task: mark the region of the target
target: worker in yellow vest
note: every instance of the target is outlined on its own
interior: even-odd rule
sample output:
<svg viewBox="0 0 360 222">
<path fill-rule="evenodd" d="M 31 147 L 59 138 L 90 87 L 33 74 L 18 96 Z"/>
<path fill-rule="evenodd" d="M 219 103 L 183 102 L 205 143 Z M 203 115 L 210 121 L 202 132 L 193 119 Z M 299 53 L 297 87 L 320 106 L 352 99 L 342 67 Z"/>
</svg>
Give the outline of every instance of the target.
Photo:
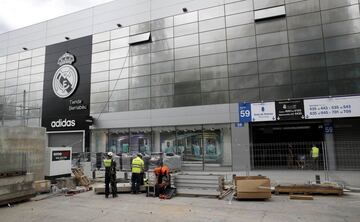
<svg viewBox="0 0 360 222">
<path fill-rule="evenodd" d="M 140 189 L 141 179 L 141 173 L 145 172 L 144 171 L 144 162 L 142 159 L 142 154 L 140 153 L 138 153 L 136 159 L 135 157 L 132 161 L 132 178 L 131 176 L 132 185 L 131 190 L 133 194 L 135 194 L 139 193 Z"/>
<path fill-rule="evenodd" d="M 318 170 L 319 166 L 318 167 L 319 161 L 319 148 L 315 145 L 313 143 L 311 151 L 311 155 L 313 166 L 313 170 Z"/>
<path fill-rule="evenodd" d="M 109 187 L 109 185 L 111 185 L 111 189 L 113 197 L 113 198 L 117 197 L 116 175 L 116 162 L 112 160 L 113 154 L 112 152 L 108 152 L 107 155 L 106 159 L 104 159 L 105 175 L 105 197 L 108 198 L 110 192 Z"/>
</svg>

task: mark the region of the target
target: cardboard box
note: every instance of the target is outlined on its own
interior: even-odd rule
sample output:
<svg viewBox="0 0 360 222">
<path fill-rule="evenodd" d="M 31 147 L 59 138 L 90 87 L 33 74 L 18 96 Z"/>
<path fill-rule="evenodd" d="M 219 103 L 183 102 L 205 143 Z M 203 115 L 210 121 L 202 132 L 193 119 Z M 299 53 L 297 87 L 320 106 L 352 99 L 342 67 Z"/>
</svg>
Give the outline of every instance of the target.
<svg viewBox="0 0 360 222">
<path fill-rule="evenodd" d="M 50 180 L 40 180 L 38 181 L 34 181 L 34 185 L 33 185 L 36 192 L 37 193 L 46 193 L 50 192 L 51 188 L 51 184 Z"/>
<path fill-rule="evenodd" d="M 235 179 L 236 189 L 236 195 L 237 199 L 267 199 L 271 198 L 271 193 L 270 180 L 264 176 L 248 176 L 250 177 L 242 176 L 238 176 L 233 179 Z"/>
</svg>

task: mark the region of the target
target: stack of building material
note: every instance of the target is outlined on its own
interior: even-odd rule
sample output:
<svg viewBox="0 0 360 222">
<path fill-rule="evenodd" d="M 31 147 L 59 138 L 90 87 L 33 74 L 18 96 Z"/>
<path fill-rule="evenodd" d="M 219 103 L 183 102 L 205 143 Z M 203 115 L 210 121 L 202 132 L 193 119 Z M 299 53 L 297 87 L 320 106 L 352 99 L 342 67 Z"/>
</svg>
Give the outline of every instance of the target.
<svg viewBox="0 0 360 222">
<path fill-rule="evenodd" d="M 264 176 L 238 176 L 234 177 L 236 188 L 236 198 L 239 199 L 267 199 L 271 198 L 271 193 L 270 180 Z"/>
<path fill-rule="evenodd" d="M 33 187 L 34 178 L 34 174 L 32 173 L 28 173 L 24 175 L 22 175 L 8 176 L 0 178 L 0 205 L 17 202 L 29 199 L 33 197 L 37 194 L 36 193 Z"/>
<path fill-rule="evenodd" d="M 171 172 L 172 171 L 180 171 L 181 169 L 181 156 L 178 155 L 170 156 L 165 155 L 163 159 L 163 164 L 168 166 Z"/>
<path fill-rule="evenodd" d="M 176 190 L 178 195 L 204 196 L 211 196 L 218 197 L 222 192 L 224 188 L 224 175 L 202 174 L 177 174 L 175 177 L 175 182 Z"/>
<path fill-rule="evenodd" d="M 335 185 L 323 184 L 292 184 L 290 185 L 279 185 L 275 187 L 275 194 L 284 193 L 291 194 L 289 195 L 296 194 L 302 194 L 306 195 L 313 194 L 331 194 L 340 196 L 343 195 L 343 188 Z"/>
<path fill-rule="evenodd" d="M 51 181 L 49 180 L 39 180 L 34 182 L 34 188 L 36 193 L 49 193 L 51 190 Z"/>
<path fill-rule="evenodd" d="M 131 183 L 117 183 L 117 193 L 130 193 L 131 191 Z M 105 184 L 103 183 L 99 183 L 94 185 L 94 192 L 97 194 L 104 194 L 105 192 Z M 145 192 L 146 191 L 145 186 L 140 186 L 140 190 L 141 192 Z M 111 185 L 110 187 L 110 194 L 111 192 Z"/>
<path fill-rule="evenodd" d="M 124 152 L 121 156 L 121 170 L 124 171 L 131 171 L 131 164 L 133 157 L 133 155 L 125 153 Z"/>
</svg>

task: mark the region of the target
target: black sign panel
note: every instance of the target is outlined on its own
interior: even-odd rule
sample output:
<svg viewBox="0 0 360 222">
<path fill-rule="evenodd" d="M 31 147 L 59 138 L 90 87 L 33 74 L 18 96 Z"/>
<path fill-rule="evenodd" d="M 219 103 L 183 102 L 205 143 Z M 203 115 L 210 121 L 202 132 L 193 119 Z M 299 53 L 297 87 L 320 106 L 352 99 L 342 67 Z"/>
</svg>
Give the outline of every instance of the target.
<svg viewBox="0 0 360 222">
<path fill-rule="evenodd" d="M 89 130 L 89 123 L 85 120 L 89 118 L 90 100 L 91 61 L 92 53 L 92 36 L 85 37 L 56 44 L 52 45 L 46 47 L 45 68 L 43 92 L 42 119 L 42 126 L 49 131 L 84 130 Z"/>
<path fill-rule="evenodd" d="M 71 154 L 69 150 L 65 150 L 61 151 L 53 151 L 52 154 L 52 161 L 59 161 L 66 160 L 70 160 L 70 156 Z"/>
<path fill-rule="evenodd" d="M 276 114 L 276 119 L 281 121 L 284 120 L 301 120 L 305 118 L 304 115 L 304 105 L 303 100 L 288 100 L 284 101 L 277 101 L 275 102 Z"/>
</svg>

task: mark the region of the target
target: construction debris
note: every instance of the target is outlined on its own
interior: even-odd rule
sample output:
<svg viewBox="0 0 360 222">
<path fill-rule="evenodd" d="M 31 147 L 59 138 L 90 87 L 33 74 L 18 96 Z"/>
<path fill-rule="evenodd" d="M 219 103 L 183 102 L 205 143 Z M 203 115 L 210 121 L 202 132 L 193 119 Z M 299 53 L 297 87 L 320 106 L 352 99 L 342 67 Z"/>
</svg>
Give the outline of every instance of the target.
<svg viewBox="0 0 360 222">
<path fill-rule="evenodd" d="M 294 194 L 301 194 L 308 195 L 313 194 L 311 195 L 318 194 L 328 194 L 339 195 L 339 196 L 343 195 L 343 188 L 335 186 L 330 185 L 314 184 L 304 184 L 300 185 L 298 184 L 294 184 L 292 185 L 279 185 L 275 187 L 275 194 L 286 193 L 291 195 Z"/>
<path fill-rule="evenodd" d="M 80 168 L 72 168 L 72 171 L 75 176 L 76 180 L 78 181 L 81 186 L 89 187 L 90 183 L 90 181 L 84 174 L 82 169 Z"/>
<path fill-rule="evenodd" d="M 175 177 L 175 183 L 177 194 L 178 195 L 202 196 L 212 196 L 216 197 L 220 196 L 224 188 L 224 175 L 202 174 L 177 174 Z"/>
<path fill-rule="evenodd" d="M 236 176 L 234 177 L 236 188 L 236 199 L 240 200 L 241 199 L 267 199 L 271 198 L 271 193 L 270 180 L 264 176 Z"/>
<path fill-rule="evenodd" d="M 49 193 L 51 190 L 51 181 L 49 180 L 39 180 L 34 182 L 34 188 L 37 194 L 38 193 Z"/>
</svg>

